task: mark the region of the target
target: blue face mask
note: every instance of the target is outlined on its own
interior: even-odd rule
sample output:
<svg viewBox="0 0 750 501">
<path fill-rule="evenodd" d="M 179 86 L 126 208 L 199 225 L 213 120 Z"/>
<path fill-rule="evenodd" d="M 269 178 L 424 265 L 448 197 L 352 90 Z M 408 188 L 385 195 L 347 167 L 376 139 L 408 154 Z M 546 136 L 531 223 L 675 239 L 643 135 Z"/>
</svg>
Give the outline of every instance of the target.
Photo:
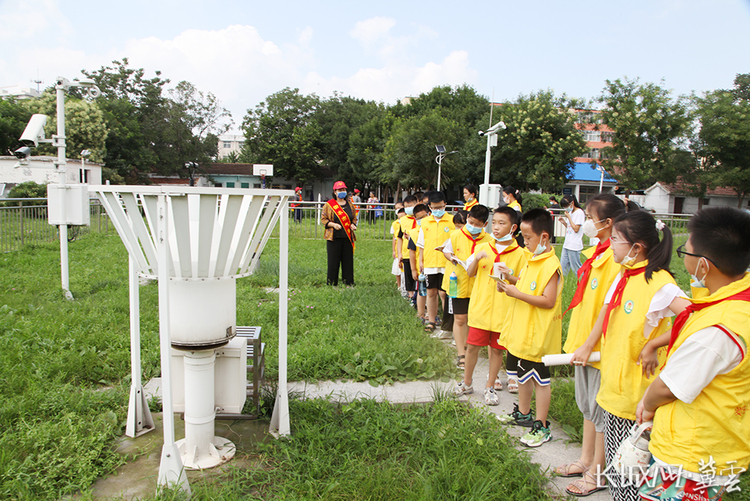
<svg viewBox="0 0 750 501">
<path fill-rule="evenodd" d="M 698 268 L 700 264 L 700 260 L 699 260 L 694 273 L 695 274 L 691 274 L 692 281 L 690 285 L 694 288 L 704 288 L 706 287 L 704 281 L 706 277 L 707 273 L 704 275 L 703 279 L 699 279 L 697 276 L 698 270 Z"/>
<path fill-rule="evenodd" d="M 339 192 L 338 191 L 337 196 L 339 199 L 343 199 L 346 198 L 347 194 L 347 192 L 343 191 L 344 192 Z"/>
<path fill-rule="evenodd" d="M 509 242 L 512 240 L 512 236 L 511 233 L 510 233 L 498 238 L 493 235 L 493 238 L 497 241 L 495 242 L 502 243 Z"/>
<path fill-rule="evenodd" d="M 540 241 L 533 253 L 533 256 L 537 256 L 545 252 L 546 250 L 546 246 L 541 244 L 541 241 Z"/>
<path fill-rule="evenodd" d="M 434 210 L 433 209 L 432 214 L 436 219 L 440 219 L 444 215 L 446 211 L 444 209 L 440 209 L 438 210 Z"/>
<path fill-rule="evenodd" d="M 413 205 L 412 207 L 404 207 L 405 214 L 408 216 L 413 216 L 414 209 Z"/>
<path fill-rule="evenodd" d="M 421 219 L 419 220 L 417 220 L 416 223 L 418 226 L 421 226 Z"/>
<path fill-rule="evenodd" d="M 480 227 L 476 227 L 468 223 L 463 227 L 470 233 L 470 234 L 475 235 L 479 234 L 482 230 L 482 228 Z"/>
</svg>

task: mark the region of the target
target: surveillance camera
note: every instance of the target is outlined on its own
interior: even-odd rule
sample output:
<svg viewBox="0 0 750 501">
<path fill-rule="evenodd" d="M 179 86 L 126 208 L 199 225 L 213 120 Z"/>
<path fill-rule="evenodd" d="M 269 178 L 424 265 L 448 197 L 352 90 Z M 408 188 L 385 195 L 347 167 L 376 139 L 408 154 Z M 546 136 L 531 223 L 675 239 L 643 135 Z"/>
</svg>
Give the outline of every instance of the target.
<svg viewBox="0 0 750 501">
<path fill-rule="evenodd" d="M 479 132 L 478 130 L 478 135 L 481 137 L 485 135 L 485 131 L 480 130 Z"/>
<path fill-rule="evenodd" d="M 33 114 L 20 138 L 20 141 L 24 144 L 29 146 L 32 144 L 35 146 L 44 139 L 44 127 L 47 121 L 48 116 L 41 114 Z"/>
<path fill-rule="evenodd" d="M 26 146 L 23 146 L 14 151 L 14 155 L 19 159 L 23 160 L 29 157 L 31 152 L 30 148 Z"/>
</svg>

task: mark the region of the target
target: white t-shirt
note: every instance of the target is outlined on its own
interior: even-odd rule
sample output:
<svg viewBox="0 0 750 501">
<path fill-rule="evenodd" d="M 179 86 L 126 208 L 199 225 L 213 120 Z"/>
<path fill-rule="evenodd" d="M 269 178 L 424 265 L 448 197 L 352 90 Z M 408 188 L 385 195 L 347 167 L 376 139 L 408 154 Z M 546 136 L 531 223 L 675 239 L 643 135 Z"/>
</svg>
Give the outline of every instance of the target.
<svg viewBox="0 0 750 501">
<path fill-rule="evenodd" d="M 582 226 L 585 221 L 585 212 L 581 209 L 575 208 L 570 215 L 572 221 L 579 227 L 577 232 L 573 230 L 569 220 L 566 229 L 566 234 L 563 248 L 574 251 L 581 251 L 583 248 L 583 230 Z"/>
</svg>

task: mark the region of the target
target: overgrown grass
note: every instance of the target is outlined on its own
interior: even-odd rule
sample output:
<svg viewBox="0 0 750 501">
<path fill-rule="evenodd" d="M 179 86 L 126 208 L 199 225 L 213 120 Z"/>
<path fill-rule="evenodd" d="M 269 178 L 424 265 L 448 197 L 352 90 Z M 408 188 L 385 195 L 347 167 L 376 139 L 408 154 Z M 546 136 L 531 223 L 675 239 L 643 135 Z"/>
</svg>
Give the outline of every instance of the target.
<svg viewBox="0 0 750 501">
<path fill-rule="evenodd" d="M 502 431 L 494 416 L 483 409 L 471 408 L 451 399 L 428 405 L 401 406 L 361 399 L 340 406 L 318 398 L 306 401 L 292 401 L 290 411 L 294 417 L 291 437 L 261 445 L 258 451 L 260 468 L 233 470 L 212 482 L 191 484 L 194 500 L 232 499 L 421 500 L 542 500 L 551 498 L 544 488 L 547 481 L 539 466 L 529 463 L 524 452 L 516 450 L 512 439 Z M 173 500 L 172 492 L 156 498 Z"/>
</svg>

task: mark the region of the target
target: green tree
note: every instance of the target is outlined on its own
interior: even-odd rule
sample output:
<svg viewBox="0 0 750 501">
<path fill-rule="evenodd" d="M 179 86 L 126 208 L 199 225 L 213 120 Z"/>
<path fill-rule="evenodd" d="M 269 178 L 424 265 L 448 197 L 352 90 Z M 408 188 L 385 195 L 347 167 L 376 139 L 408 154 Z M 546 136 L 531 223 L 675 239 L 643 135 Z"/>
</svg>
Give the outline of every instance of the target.
<svg viewBox="0 0 750 501">
<path fill-rule="evenodd" d="M 585 142 L 579 131 L 575 129 L 575 117 L 569 110 L 574 107 L 567 95 L 555 96 L 552 91 L 541 91 L 526 96 L 522 95 L 513 102 L 507 102 L 495 108 L 492 122 L 503 121 L 507 128 L 498 134 L 498 145 L 492 149 L 490 182 L 514 186 L 525 191 L 538 188 L 546 192 L 558 192 L 565 185 L 575 158 L 586 152 Z M 484 153 L 486 149 L 486 138 L 474 138 L 472 150 Z M 482 172 L 483 179 L 484 164 L 484 160 L 476 168 Z M 486 115 L 482 122 L 488 123 L 490 118 Z"/>
<path fill-rule="evenodd" d="M 627 189 L 642 189 L 656 181 L 673 182 L 681 172 L 675 160 L 681 158 L 675 152 L 683 147 L 690 122 L 685 103 L 682 98 L 674 99 L 670 91 L 651 83 L 641 84 L 638 80 L 619 79 L 612 81 L 608 80 L 599 101 L 604 104 L 603 122 L 615 131 L 612 147 L 602 150 L 602 165 Z"/>
<path fill-rule="evenodd" d="M 32 114 L 27 107 L 11 98 L 5 99 L 0 98 L 0 153 L 5 154 L 11 152 L 21 145 L 19 143 L 19 138 Z"/>
<path fill-rule="evenodd" d="M 303 184 L 322 177 L 320 161 L 321 156 L 319 147 L 321 135 L 320 128 L 314 118 L 320 102 L 319 98 L 313 94 L 307 96 L 300 94 L 299 89 L 286 88 L 269 96 L 253 110 L 248 110 L 242 125 L 246 139 L 243 149 L 242 159 L 250 163 L 269 163 L 274 165 L 274 174 Z"/>
<path fill-rule="evenodd" d="M 443 144 L 449 152 L 461 141 L 462 133 L 461 127 L 454 121 L 443 116 L 439 110 L 433 110 L 425 114 L 403 119 L 397 120 L 392 129 L 391 136 L 387 141 L 379 174 L 386 180 L 391 175 L 404 186 L 427 189 L 435 189 L 437 184 L 438 166 L 435 160 L 437 153 L 435 148 L 436 144 Z M 443 164 L 441 185 L 446 185 L 456 176 L 456 169 L 451 168 L 451 162 L 446 159 Z"/>
<path fill-rule="evenodd" d="M 738 74 L 734 81 L 734 89 L 708 92 L 701 98 L 696 98 L 696 113 L 700 123 L 700 129 L 694 147 L 698 155 L 705 158 L 706 162 L 703 169 L 699 170 L 694 177 L 700 186 L 714 187 L 719 186 L 731 187 L 737 195 L 738 207 L 742 207 L 743 200 L 750 192 L 750 74 Z"/>
</svg>

